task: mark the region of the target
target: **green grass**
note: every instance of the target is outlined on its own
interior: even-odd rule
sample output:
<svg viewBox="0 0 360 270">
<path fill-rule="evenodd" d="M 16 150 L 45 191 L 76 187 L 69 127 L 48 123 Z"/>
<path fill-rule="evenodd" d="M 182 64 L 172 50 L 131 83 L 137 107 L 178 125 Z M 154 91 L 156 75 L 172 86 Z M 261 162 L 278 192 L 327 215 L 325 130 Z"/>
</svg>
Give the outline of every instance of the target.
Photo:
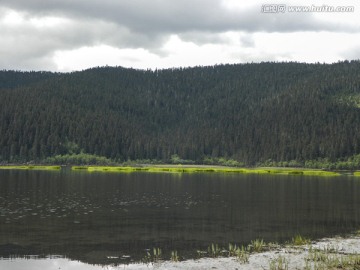
<svg viewBox="0 0 360 270">
<path fill-rule="evenodd" d="M 289 263 L 287 259 L 283 256 L 279 255 L 278 257 L 270 261 L 269 265 L 269 269 L 272 270 L 288 270 L 289 268 Z"/>
<path fill-rule="evenodd" d="M 220 248 L 218 244 L 213 244 L 215 243 L 211 244 L 208 248 L 208 253 L 210 256 L 216 258 L 214 257 L 219 257 L 221 254 L 222 249 Z"/>
<path fill-rule="evenodd" d="M 323 250 L 310 248 L 308 254 L 309 255 L 305 259 L 308 266 L 307 269 L 335 269 L 360 269 L 360 254 L 339 254 L 338 251 L 328 250 Z"/>
<path fill-rule="evenodd" d="M 320 249 L 312 247 L 310 240 L 298 234 L 291 239 L 286 245 L 282 246 L 275 243 L 266 243 L 261 239 L 252 240 L 247 247 L 241 246 L 241 247 L 235 244 L 229 243 L 227 248 L 225 248 L 216 243 L 209 245 L 206 251 L 202 250 L 197 250 L 198 258 L 211 258 L 228 257 L 236 259 L 239 263 L 244 264 L 249 263 L 250 255 L 257 253 L 261 253 L 267 251 L 275 251 L 274 255 L 278 254 L 278 256 L 269 256 L 269 270 L 289 270 L 290 258 L 286 255 L 292 253 L 303 252 L 304 256 L 304 267 L 298 269 L 311 270 L 348 269 L 360 269 L 360 255 L 355 253 L 343 253 L 336 247 L 329 245 Z M 174 262 L 180 261 L 180 259 L 177 251 L 171 251 L 171 253 L 167 253 L 167 258 L 164 257 L 161 248 L 154 248 L 147 251 L 143 261 L 147 263 L 152 262 L 158 262 L 164 259 L 168 259 Z"/>
<path fill-rule="evenodd" d="M 17 170 L 60 170 L 61 168 L 61 166 L 51 166 L 33 165 L 18 165 L 14 166 L 12 165 L 10 166 L 0 166 L 0 169 Z"/>
<path fill-rule="evenodd" d="M 175 251 L 172 251 L 171 254 L 171 261 L 174 262 L 178 262 L 180 259 L 178 255 L 178 253 L 175 249 Z"/>
<path fill-rule="evenodd" d="M 296 236 L 292 238 L 291 243 L 292 245 L 299 246 L 309 244 L 311 242 L 310 239 L 304 237 L 299 234 L 297 235 Z"/>
<path fill-rule="evenodd" d="M 248 250 L 242 246 L 240 250 L 240 248 L 237 248 L 236 253 L 236 257 L 240 263 L 245 264 L 245 263 L 249 263 L 249 260 L 250 254 Z"/>
<path fill-rule="evenodd" d="M 170 165 L 168 166 L 164 165 L 159 166 L 145 166 L 141 167 L 127 166 L 73 166 L 71 170 L 86 170 L 90 172 L 133 172 L 143 172 L 162 173 L 162 172 L 169 173 L 232 173 L 251 174 L 294 175 L 302 175 L 325 176 L 336 176 L 340 174 L 336 172 L 325 171 L 319 170 L 293 169 L 253 168 L 230 168 L 215 166 L 211 167 L 207 166 L 194 166 Z"/>
<path fill-rule="evenodd" d="M 304 175 L 317 176 L 339 176 L 340 174 L 341 173 L 329 171 L 313 170 L 304 170 L 303 173 Z"/>
<path fill-rule="evenodd" d="M 85 166 L 72 166 L 71 169 L 74 170 L 88 170 L 89 167 Z"/>
<path fill-rule="evenodd" d="M 153 248 L 152 251 L 150 250 L 147 251 L 145 257 L 143 258 L 143 262 L 148 264 L 149 263 L 153 262 L 157 262 L 161 260 L 162 258 L 162 250 L 159 248 Z"/>
<path fill-rule="evenodd" d="M 250 250 L 253 252 L 258 253 L 264 250 L 265 246 L 265 243 L 262 238 L 261 240 L 259 239 L 255 239 L 257 240 L 252 240 L 250 246 Z"/>
</svg>

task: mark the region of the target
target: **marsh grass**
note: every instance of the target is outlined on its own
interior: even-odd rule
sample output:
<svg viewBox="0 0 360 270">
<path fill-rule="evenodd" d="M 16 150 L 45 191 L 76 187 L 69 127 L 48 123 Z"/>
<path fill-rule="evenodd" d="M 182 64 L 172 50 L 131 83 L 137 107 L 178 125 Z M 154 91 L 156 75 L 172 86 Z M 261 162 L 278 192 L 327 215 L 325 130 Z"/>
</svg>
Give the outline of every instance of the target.
<svg viewBox="0 0 360 270">
<path fill-rule="evenodd" d="M 61 166 L 51 166 L 33 165 L 19 165 L 15 166 L 0 166 L 0 169 L 20 170 L 61 170 Z"/>
<path fill-rule="evenodd" d="M 194 166 L 170 165 L 169 166 L 163 165 L 158 166 L 137 166 L 139 167 L 131 166 L 73 166 L 71 170 L 86 170 L 90 172 L 116 172 L 123 173 L 140 172 L 163 173 L 229 173 L 252 174 L 260 174 L 293 175 L 302 175 L 325 176 L 336 176 L 340 173 L 335 172 L 316 170 L 304 170 L 296 169 L 298 170 L 290 169 L 257 168 L 253 169 L 245 168 L 234 168 L 199 166 Z"/>
<path fill-rule="evenodd" d="M 159 248 L 153 248 L 153 257 L 155 262 L 160 260 L 162 255 L 162 250 Z"/>
<path fill-rule="evenodd" d="M 262 238 L 261 240 L 259 239 L 255 239 L 257 240 L 252 240 L 250 245 L 249 246 L 249 247 L 252 253 L 253 252 L 254 252 L 258 253 L 264 250 L 265 246 L 265 243 Z"/>
<path fill-rule="evenodd" d="M 231 257 L 235 257 L 238 259 L 240 263 L 248 263 L 250 254 L 249 250 L 243 246 L 241 246 L 241 248 L 235 244 L 229 243 L 228 252 L 228 256 Z"/>
<path fill-rule="evenodd" d="M 294 236 L 291 241 L 291 244 L 297 246 L 306 245 L 311 243 L 310 239 L 304 237 L 299 234 L 298 234 Z"/>
<path fill-rule="evenodd" d="M 314 270 L 335 270 L 339 269 L 346 270 L 360 269 L 360 254 L 340 254 L 338 248 L 330 245 L 320 249 L 309 247 L 307 254 L 304 258 L 304 263 L 302 268 L 297 268 L 295 269 Z M 269 243 L 267 246 L 262 239 L 257 239 L 252 241 L 245 249 L 244 245 L 240 247 L 235 244 L 229 243 L 227 253 L 229 257 L 234 257 L 242 264 L 249 263 L 249 259 L 251 254 L 263 252 L 268 247 L 269 250 L 279 249 L 280 245 L 275 243 Z M 269 270 L 289 270 L 290 260 L 284 255 L 279 255 L 269 261 Z M 211 244 L 208 248 L 208 252 L 198 250 L 198 258 L 207 257 L 217 258 L 223 255 L 223 249 L 217 244 Z M 309 244 L 310 240 L 299 235 L 297 235 L 291 239 L 292 244 L 283 250 L 284 254 L 291 253 L 292 247 Z"/>
<path fill-rule="evenodd" d="M 247 247 L 241 246 L 241 247 L 235 244 L 229 243 L 228 245 L 228 249 L 223 248 L 221 247 L 217 244 L 212 243 L 208 248 L 207 251 L 197 250 L 197 257 L 199 258 L 210 257 L 214 258 L 223 257 L 227 255 L 229 257 L 235 257 L 240 263 L 244 264 L 249 262 L 250 253 L 251 253 L 250 249 L 250 245 Z"/>
<path fill-rule="evenodd" d="M 159 261 L 162 259 L 162 250 L 159 248 L 153 248 L 152 251 L 147 249 L 146 254 L 143 259 L 143 262 L 146 263 L 158 262 Z"/>
<path fill-rule="evenodd" d="M 319 249 L 310 248 L 307 256 L 305 259 L 305 269 L 323 270 L 334 269 L 360 269 L 360 254 L 339 254 L 339 249 L 329 246 L 321 250 Z"/>
<path fill-rule="evenodd" d="M 310 240 L 298 234 L 293 237 L 288 243 L 290 245 L 282 245 L 275 243 L 270 243 L 266 244 L 263 239 L 258 239 L 254 240 L 247 246 L 240 246 L 236 244 L 229 243 L 227 249 L 223 248 L 218 244 L 214 243 L 208 246 L 207 251 L 197 250 L 198 258 L 207 258 L 230 257 L 235 259 L 241 264 L 249 263 L 249 261 L 251 254 L 260 253 L 266 251 L 272 251 L 275 256 L 268 260 L 270 270 L 289 270 L 290 260 L 289 254 L 294 253 L 299 254 L 303 252 L 302 258 L 303 262 L 301 268 L 297 268 L 295 269 L 314 270 L 330 270 L 341 269 L 345 270 L 356 269 L 360 270 L 360 254 L 354 254 L 342 253 L 336 245 L 328 245 L 320 249 L 312 247 L 310 244 Z M 147 250 L 145 256 L 142 261 L 145 263 L 155 263 L 163 260 L 162 250 L 159 248 L 154 248 L 151 250 Z M 173 250 L 170 254 L 170 261 L 175 262 L 181 261 L 177 251 Z M 309 243 L 309 246 L 299 247 L 301 245 L 305 245 Z"/>
<path fill-rule="evenodd" d="M 328 254 L 325 252 L 318 249 L 316 249 L 310 248 L 308 252 L 307 260 L 315 262 L 326 262 L 328 259 Z"/>
<path fill-rule="evenodd" d="M 272 270 L 288 270 L 289 268 L 289 261 L 284 257 L 280 255 L 276 258 L 270 261 L 269 265 L 269 269 Z"/>
<path fill-rule="evenodd" d="M 223 249 L 220 248 L 218 244 L 216 244 L 212 243 L 208 248 L 208 254 L 210 254 L 210 256 L 215 258 L 220 256 L 222 252 Z"/>
<path fill-rule="evenodd" d="M 88 170 L 89 167 L 85 166 L 73 166 L 72 165 L 71 170 Z"/>
<path fill-rule="evenodd" d="M 236 256 L 237 250 L 240 248 L 235 244 L 229 243 L 228 252 L 229 257 L 231 257 Z"/>
<path fill-rule="evenodd" d="M 249 260 L 250 254 L 248 250 L 242 246 L 242 247 L 237 249 L 236 252 L 236 257 L 239 261 L 241 263 L 246 264 L 244 263 L 249 263 Z"/>
<path fill-rule="evenodd" d="M 180 261 L 179 260 L 178 252 L 175 250 L 176 251 L 172 251 L 171 254 L 171 261 L 176 262 Z"/>
<path fill-rule="evenodd" d="M 303 173 L 304 175 L 315 176 L 339 176 L 340 174 L 341 173 L 330 171 L 314 170 L 304 170 Z"/>
</svg>

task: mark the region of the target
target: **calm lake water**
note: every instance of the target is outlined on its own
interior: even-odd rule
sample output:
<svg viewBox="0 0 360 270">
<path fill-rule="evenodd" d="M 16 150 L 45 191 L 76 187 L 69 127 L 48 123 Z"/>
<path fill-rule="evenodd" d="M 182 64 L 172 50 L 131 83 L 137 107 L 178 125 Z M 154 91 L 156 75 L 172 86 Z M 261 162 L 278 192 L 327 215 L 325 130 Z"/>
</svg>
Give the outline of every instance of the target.
<svg viewBox="0 0 360 270">
<path fill-rule="evenodd" d="M 64 170 L 57 172 L 9 170 L 0 170 L 0 269 L 23 269 L 22 266 L 37 262 L 48 261 L 61 263 L 65 257 L 68 263 L 108 265 L 142 260 L 146 253 L 146 249 L 161 248 L 165 258 L 170 258 L 171 250 L 177 250 L 180 256 L 184 258 L 196 257 L 196 250 L 201 249 L 206 250 L 208 245 L 215 243 L 225 246 L 230 242 L 244 245 L 257 238 L 267 241 L 285 242 L 298 233 L 314 239 L 337 234 L 348 233 L 360 227 L 360 181 L 352 177 L 335 177 L 331 178 L 317 177 L 225 174 L 161 174 L 135 173 L 125 174 L 74 172 Z M 75 269 L 83 269 L 78 265 Z"/>
</svg>

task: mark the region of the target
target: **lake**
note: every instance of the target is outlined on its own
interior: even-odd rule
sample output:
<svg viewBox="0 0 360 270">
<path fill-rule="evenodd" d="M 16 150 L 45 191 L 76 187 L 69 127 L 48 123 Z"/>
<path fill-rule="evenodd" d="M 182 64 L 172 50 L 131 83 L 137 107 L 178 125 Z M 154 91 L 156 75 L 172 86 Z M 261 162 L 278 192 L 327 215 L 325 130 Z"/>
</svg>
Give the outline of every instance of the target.
<svg viewBox="0 0 360 270">
<path fill-rule="evenodd" d="M 221 174 L 211 173 L 205 174 L 137 173 L 99 173 L 77 172 L 68 170 L 54 171 L 0 170 L 0 269 L 23 269 L 24 265 L 40 265 L 47 262 L 60 264 L 65 261 L 70 269 L 69 264 L 77 265 L 76 269 L 92 265 L 102 266 L 140 261 L 145 256 L 148 249 L 161 248 L 163 252 L 163 257 L 169 259 L 171 251 L 176 250 L 182 259 L 197 257 L 197 250 L 206 250 L 211 243 L 216 243 L 227 248 L 229 242 L 247 245 L 251 240 L 263 239 L 267 242 L 284 242 L 299 234 L 314 239 L 348 233 L 360 228 L 360 181 L 351 176 L 326 177 L 271 175 Z"/>
</svg>

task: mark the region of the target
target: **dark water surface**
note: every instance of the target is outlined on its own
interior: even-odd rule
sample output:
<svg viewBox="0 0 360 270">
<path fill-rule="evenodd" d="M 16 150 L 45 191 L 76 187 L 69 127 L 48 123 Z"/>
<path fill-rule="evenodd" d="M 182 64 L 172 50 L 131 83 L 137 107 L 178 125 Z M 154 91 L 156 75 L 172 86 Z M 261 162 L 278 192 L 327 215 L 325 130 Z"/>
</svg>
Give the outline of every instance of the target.
<svg viewBox="0 0 360 270">
<path fill-rule="evenodd" d="M 317 238 L 350 232 L 360 227 L 360 181 L 351 177 L 337 177 L 329 178 L 319 177 L 223 174 L 193 174 L 137 173 L 125 174 L 74 172 L 65 169 L 60 172 L 5 170 L 0 170 L 0 259 L 0 270 L 8 258 L 32 256 L 49 260 L 64 260 L 59 257 L 91 264 L 105 265 L 127 261 L 137 261 L 144 257 L 146 248 L 161 247 L 165 257 L 170 258 L 170 252 L 175 249 L 182 257 L 189 258 L 196 256 L 196 249 L 206 249 L 209 244 L 218 243 L 225 246 L 229 243 L 248 244 L 252 239 L 261 238 L 267 241 L 285 242 L 298 233 L 311 238 Z M 50 254 L 60 256 L 49 258 Z"/>
</svg>

